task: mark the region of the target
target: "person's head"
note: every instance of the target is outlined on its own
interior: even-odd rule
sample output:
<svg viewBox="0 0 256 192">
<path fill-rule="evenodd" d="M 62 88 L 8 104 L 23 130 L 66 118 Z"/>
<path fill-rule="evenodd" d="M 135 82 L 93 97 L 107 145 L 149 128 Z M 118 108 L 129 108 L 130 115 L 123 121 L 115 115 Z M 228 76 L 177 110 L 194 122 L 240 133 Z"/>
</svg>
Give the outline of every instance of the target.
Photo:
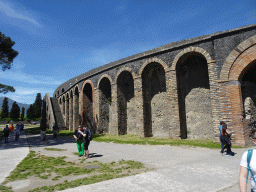
<svg viewBox="0 0 256 192">
<path fill-rule="evenodd" d="M 83 130 L 87 129 L 87 127 L 85 126 L 83 126 Z"/>
<path fill-rule="evenodd" d="M 223 125 L 225 122 L 224 121 L 220 121 L 220 125 Z"/>
<path fill-rule="evenodd" d="M 10 127 L 8 126 L 10 125 L 6 124 L 6 128 Z"/>
<path fill-rule="evenodd" d="M 78 128 L 78 130 L 81 130 L 81 125 L 79 125 Z"/>
</svg>

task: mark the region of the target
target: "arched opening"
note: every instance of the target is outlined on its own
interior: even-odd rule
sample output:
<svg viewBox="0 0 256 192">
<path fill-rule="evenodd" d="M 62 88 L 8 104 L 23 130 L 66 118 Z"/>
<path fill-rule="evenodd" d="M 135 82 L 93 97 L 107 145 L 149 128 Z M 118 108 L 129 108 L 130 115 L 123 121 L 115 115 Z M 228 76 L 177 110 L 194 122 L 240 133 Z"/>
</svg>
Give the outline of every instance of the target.
<svg viewBox="0 0 256 192">
<path fill-rule="evenodd" d="M 256 60 L 254 61 L 245 67 L 245 68 L 242 72 L 239 78 L 240 83 L 241 81 L 242 100 L 243 102 L 244 116 L 249 129 L 256 129 L 256 105 L 255 107 L 256 101 Z"/>
<path fill-rule="evenodd" d="M 180 137 L 183 139 L 187 138 L 194 139 L 201 139 L 208 138 L 212 136 L 213 124 L 211 102 L 208 69 L 207 62 L 204 56 L 198 53 L 192 52 L 184 55 L 180 58 L 176 66 L 177 79 L 178 97 L 179 110 L 180 124 Z"/>
<path fill-rule="evenodd" d="M 83 90 L 83 101 L 82 118 L 82 124 L 87 126 L 88 128 L 92 130 L 93 128 L 93 101 L 92 88 L 90 84 L 88 83 L 86 83 Z"/>
<path fill-rule="evenodd" d="M 105 131 L 109 132 L 109 124 L 110 112 L 109 108 L 111 104 L 111 84 L 108 78 L 104 77 L 100 82 L 99 87 L 99 108 L 100 116 L 99 120 L 100 120 L 99 126 L 100 124 L 99 130 L 100 132 Z"/>
<path fill-rule="evenodd" d="M 79 114 L 79 94 L 78 87 L 75 88 L 74 99 L 74 114 L 73 112 L 74 120 L 74 129 L 75 129 L 77 128 L 80 123 L 81 125 L 81 118 Z"/>
<path fill-rule="evenodd" d="M 144 136 L 147 137 L 153 136 L 158 137 L 168 137 L 169 135 L 168 125 L 167 108 L 167 101 L 166 86 L 165 71 L 162 65 L 155 63 L 149 63 L 144 69 L 142 73 L 142 80 L 143 100 L 144 132 Z"/>
<path fill-rule="evenodd" d="M 63 95 L 62 99 L 63 103 L 62 102 L 62 107 L 64 118 L 65 116 L 65 97 Z"/>
<path fill-rule="evenodd" d="M 70 93 L 69 106 L 69 130 L 72 131 L 74 130 L 73 125 L 73 93 L 72 89 Z"/>
<path fill-rule="evenodd" d="M 59 95 L 59 90 L 58 92 L 58 97 Z"/>
<path fill-rule="evenodd" d="M 62 88 L 62 93 L 64 93 L 64 88 Z"/>
<path fill-rule="evenodd" d="M 123 135 L 128 133 L 130 134 L 134 132 L 135 132 L 135 127 L 137 126 L 134 126 L 135 118 L 136 113 L 133 111 L 135 107 L 134 96 L 134 81 L 131 73 L 127 71 L 124 71 L 118 76 L 117 81 L 117 102 L 118 108 L 117 106 L 118 112 L 118 133 L 119 135 Z"/>
<path fill-rule="evenodd" d="M 65 111 L 66 113 L 65 112 L 66 122 L 66 126 L 69 130 L 69 96 L 68 92 L 66 96 L 65 107 Z"/>
</svg>

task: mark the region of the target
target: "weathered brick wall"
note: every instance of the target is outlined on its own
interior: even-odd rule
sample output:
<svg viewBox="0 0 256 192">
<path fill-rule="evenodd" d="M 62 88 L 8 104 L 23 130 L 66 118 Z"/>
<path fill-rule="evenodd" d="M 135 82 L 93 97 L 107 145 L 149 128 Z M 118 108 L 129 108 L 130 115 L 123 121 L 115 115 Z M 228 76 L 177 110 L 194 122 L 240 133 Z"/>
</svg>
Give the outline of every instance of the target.
<svg viewBox="0 0 256 192">
<path fill-rule="evenodd" d="M 218 140 L 218 125 L 221 120 L 227 121 L 229 128 L 235 131 L 233 135 L 235 143 L 246 145 L 248 134 L 243 115 L 244 110 L 241 87 L 241 79 L 239 79 L 244 73 L 244 69 L 256 59 L 256 51 L 254 45 L 256 41 L 256 25 L 252 25 L 232 30 L 199 37 L 169 44 L 102 66 L 80 75 L 66 82 L 58 87 L 54 93 L 57 98 L 62 98 L 62 103 L 60 106 L 67 126 L 71 128 L 77 126 L 77 120 L 81 124 L 84 120 L 84 113 L 86 113 L 96 130 L 101 130 L 105 127 L 108 127 L 108 131 L 113 134 L 123 133 L 134 134 L 141 136 L 150 136 L 150 135 L 162 137 L 200 139 L 204 138 Z M 192 70 L 197 67 L 192 67 L 191 63 L 187 58 L 192 55 L 196 55 L 204 59 L 204 65 L 208 69 L 202 71 L 199 66 L 198 72 Z M 123 73 L 131 74 L 133 90 L 132 97 L 129 97 L 129 93 L 120 87 L 125 87 L 127 83 L 124 79 L 118 82 Z M 111 85 L 107 88 L 111 96 L 111 104 L 108 103 L 104 94 L 106 91 L 99 87 L 103 78 L 107 78 Z M 92 88 L 92 102 L 85 101 L 84 87 L 89 81 Z M 73 105 L 65 101 L 66 93 L 71 94 L 76 86 L 80 95 L 78 100 L 73 95 Z M 185 64 L 190 67 L 190 78 L 188 79 L 179 76 L 179 70 L 182 71 Z M 164 77 L 161 71 L 156 72 L 155 76 L 151 74 L 152 70 L 146 71 L 153 65 L 162 67 L 164 73 Z M 199 79 L 205 79 L 204 75 L 208 77 L 208 83 L 207 87 L 197 84 L 197 73 Z M 165 91 L 158 90 L 163 83 L 159 83 L 159 77 L 164 81 Z M 106 121 L 105 114 L 109 112 L 109 121 Z M 79 116 L 76 112 L 79 107 Z M 75 108 L 72 113 L 70 108 Z M 198 112 L 202 114 L 194 115 Z"/>
</svg>

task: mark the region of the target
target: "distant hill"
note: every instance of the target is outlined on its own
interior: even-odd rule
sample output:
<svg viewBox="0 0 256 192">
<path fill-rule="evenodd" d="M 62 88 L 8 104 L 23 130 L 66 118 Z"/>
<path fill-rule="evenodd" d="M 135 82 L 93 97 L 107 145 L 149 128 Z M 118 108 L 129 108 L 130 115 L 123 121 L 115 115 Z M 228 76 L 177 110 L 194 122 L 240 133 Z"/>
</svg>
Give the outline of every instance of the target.
<svg viewBox="0 0 256 192">
<path fill-rule="evenodd" d="M 26 108 L 25 109 L 25 114 L 26 116 L 26 112 L 30 105 L 29 104 L 25 104 L 16 102 L 20 108 L 20 114 L 22 111 L 22 107 Z M 8 102 L 9 112 L 11 111 L 12 105 L 15 101 L 7 97 L 8 98 Z M 3 101 L 5 97 L 0 97 L 0 111 L 2 108 Z"/>
</svg>

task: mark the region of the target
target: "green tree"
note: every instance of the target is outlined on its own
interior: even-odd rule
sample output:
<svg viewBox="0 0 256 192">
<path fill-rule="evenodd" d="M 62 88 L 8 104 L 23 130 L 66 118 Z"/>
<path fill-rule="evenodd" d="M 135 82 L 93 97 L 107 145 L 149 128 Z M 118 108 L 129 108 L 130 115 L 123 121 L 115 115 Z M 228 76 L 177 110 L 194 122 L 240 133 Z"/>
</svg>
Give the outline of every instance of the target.
<svg viewBox="0 0 256 192">
<path fill-rule="evenodd" d="M 42 104 L 41 93 L 37 93 L 36 99 L 33 105 L 34 112 L 34 116 L 35 120 L 36 118 L 40 118 L 41 116 L 41 110 Z"/>
<path fill-rule="evenodd" d="M 19 119 L 20 113 L 20 108 L 17 104 L 16 101 L 15 101 L 12 106 L 10 113 L 10 118 L 16 121 L 17 120 Z"/>
<path fill-rule="evenodd" d="M 25 109 L 26 108 L 22 107 L 21 120 L 22 122 L 24 119 Z"/>
<path fill-rule="evenodd" d="M 27 117 L 29 120 L 33 120 L 34 118 L 34 112 L 33 105 L 31 104 L 27 111 Z"/>
<path fill-rule="evenodd" d="M 3 101 L 1 113 L 1 118 L 5 119 L 6 117 L 7 119 L 9 114 L 7 113 L 9 113 L 8 104 L 8 99 L 6 96 Z"/>
<path fill-rule="evenodd" d="M 6 37 L 5 35 L 0 32 L 0 65 L 2 65 L 2 70 L 5 71 L 6 69 L 10 69 L 12 65 L 13 61 L 13 60 L 18 54 L 18 52 L 11 47 L 15 44 L 14 40 L 13 42 L 10 37 Z M 0 84 L 0 93 L 4 93 L 4 94 L 10 91 L 11 92 L 15 92 L 15 89 L 11 86 L 6 85 L 2 84 Z"/>
</svg>

